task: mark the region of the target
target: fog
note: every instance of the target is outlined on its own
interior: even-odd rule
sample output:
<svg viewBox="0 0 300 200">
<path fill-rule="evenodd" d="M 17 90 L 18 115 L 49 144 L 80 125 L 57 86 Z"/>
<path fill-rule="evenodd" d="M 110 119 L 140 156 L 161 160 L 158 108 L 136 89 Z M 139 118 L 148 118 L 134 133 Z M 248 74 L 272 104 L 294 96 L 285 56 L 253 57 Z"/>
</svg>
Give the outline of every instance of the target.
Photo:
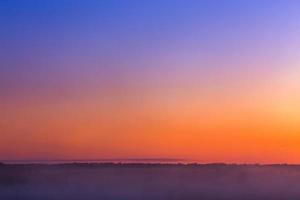
<svg viewBox="0 0 300 200">
<path fill-rule="evenodd" d="M 98 199 L 105 200 L 136 200 L 141 199 L 145 200 L 180 199 L 184 200 L 193 199 L 218 199 L 222 200 L 237 199 L 251 200 L 262 199 L 276 200 L 283 199 L 300 199 L 300 166 L 274 165 L 265 166 L 253 165 L 224 165 L 220 164 L 206 165 L 186 165 L 132 164 L 68 164 L 64 165 L 0 165 L 0 199 L 15 200 L 19 199 L 26 200 L 53 200 L 73 199 L 78 200 Z"/>
</svg>

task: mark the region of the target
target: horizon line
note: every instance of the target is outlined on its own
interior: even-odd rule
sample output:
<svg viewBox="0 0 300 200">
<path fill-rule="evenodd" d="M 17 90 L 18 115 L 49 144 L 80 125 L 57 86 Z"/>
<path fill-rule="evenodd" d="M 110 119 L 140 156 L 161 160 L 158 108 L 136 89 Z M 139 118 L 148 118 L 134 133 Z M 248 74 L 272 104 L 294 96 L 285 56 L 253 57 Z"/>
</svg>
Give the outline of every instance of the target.
<svg viewBox="0 0 300 200">
<path fill-rule="evenodd" d="M 264 166 L 271 165 L 300 165 L 300 163 L 276 162 L 265 163 L 263 162 L 221 162 L 217 161 L 213 162 L 203 162 L 195 160 L 184 159 L 166 158 L 148 158 L 144 159 L 140 158 L 130 158 L 128 159 L 6 159 L 0 160 L 0 164 L 37 164 L 41 164 L 41 165 L 45 164 L 49 165 L 62 164 L 160 164 L 177 165 L 175 164 L 184 165 L 188 165 L 192 164 L 201 165 L 260 165 Z"/>
</svg>

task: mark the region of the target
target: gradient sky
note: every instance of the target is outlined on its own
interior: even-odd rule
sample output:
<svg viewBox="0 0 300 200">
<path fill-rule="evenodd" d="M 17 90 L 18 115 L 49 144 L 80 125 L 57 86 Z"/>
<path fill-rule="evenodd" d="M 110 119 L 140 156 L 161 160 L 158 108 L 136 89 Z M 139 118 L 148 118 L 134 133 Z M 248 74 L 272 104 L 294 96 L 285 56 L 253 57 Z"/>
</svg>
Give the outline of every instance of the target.
<svg viewBox="0 0 300 200">
<path fill-rule="evenodd" d="M 42 0 L 7 0 L 0 3 L 0 160 L 95 159 L 138 158 L 175 158 L 196 160 L 202 162 L 229 162 L 266 163 L 277 162 L 300 163 L 300 2 L 287 0 L 253 0 L 249 1 L 227 0 L 222 1 L 212 0 L 161 0 L 137 1 L 131 0 Z"/>
</svg>

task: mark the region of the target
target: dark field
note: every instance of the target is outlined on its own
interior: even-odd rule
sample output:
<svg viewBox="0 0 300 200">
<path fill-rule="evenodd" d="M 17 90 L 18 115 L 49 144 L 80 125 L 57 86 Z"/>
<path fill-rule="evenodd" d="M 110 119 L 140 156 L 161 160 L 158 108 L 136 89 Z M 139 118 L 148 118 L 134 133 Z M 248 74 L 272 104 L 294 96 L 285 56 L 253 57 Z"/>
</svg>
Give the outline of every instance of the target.
<svg viewBox="0 0 300 200">
<path fill-rule="evenodd" d="M 254 200 L 258 199 L 271 200 L 285 200 L 300 199 L 300 166 L 276 165 L 261 166 L 257 165 L 226 165 L 220 164 L 198 165 L 179 165 L 157 164 L 63 164 L 59 165 L 0 165 L 0 200 L 59 200 L 87 200 L 91 199 L 104 200 L 125 200 L 129 199 L 136 200 L 143 200 L 180 199 L 184 200 L 195 199 L 233 199 Z"/>
</svg>

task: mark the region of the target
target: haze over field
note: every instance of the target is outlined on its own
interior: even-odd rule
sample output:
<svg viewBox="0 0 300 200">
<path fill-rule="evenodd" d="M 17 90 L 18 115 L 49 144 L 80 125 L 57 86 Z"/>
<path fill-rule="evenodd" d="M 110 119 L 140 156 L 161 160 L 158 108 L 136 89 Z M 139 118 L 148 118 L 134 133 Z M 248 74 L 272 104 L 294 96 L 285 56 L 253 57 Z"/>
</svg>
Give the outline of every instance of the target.
<svg viewBox="0 0 300 200">
<path fill-rule="evenodd" d="M 76 200 L 92 200 L 96 199 L 113 200 L 136 200 L 141 199 L 150 200 L 154 199 L 161 200 L 191 200 L 195 199 L 216 200 L 265 200 L 299 199 L 300 195 L 300 166 L 262 166 L 254 165 L 250 166 L 226 165 L 219 164 L 207 165 L 169 165 L 125 164 L 121 165 L 111 164 L 70 164 L 66 165 L 20 165 L 0 166 L 0 199 L 17 200 L 17 199 L 28 200 L 38 200 L 42 199 L 61 200 L 69 199 Z"/>
</svg>

